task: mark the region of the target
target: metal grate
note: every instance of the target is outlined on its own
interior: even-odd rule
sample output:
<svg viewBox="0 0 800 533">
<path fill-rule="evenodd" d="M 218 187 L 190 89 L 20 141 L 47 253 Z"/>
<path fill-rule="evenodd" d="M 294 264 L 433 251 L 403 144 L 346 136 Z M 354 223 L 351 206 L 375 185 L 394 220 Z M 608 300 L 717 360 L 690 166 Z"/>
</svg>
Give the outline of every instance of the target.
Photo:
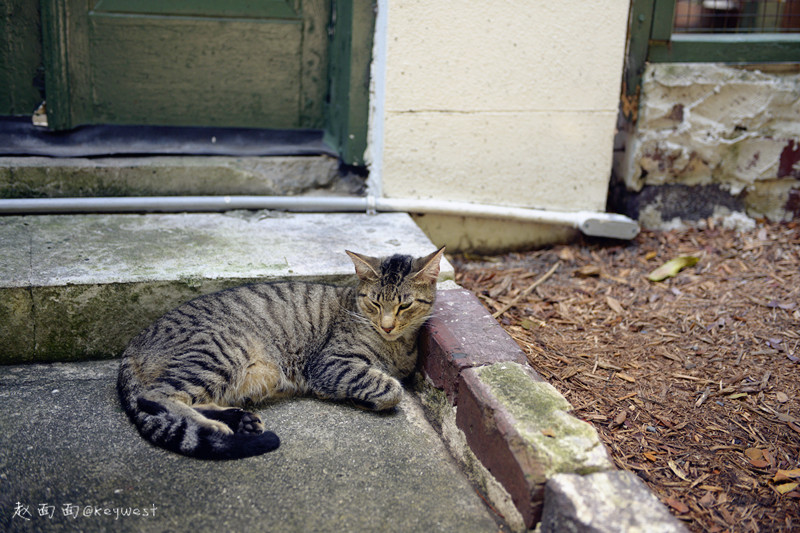
<svg viewBox="0 0 800 533">
<path fill-rule="evenodd" d="M 677 0 L 675 10 L 674 33 L 771 33 L 800 32 L 800 0 L 760 0 L 756 1 L 738 0 Z"/>
</svg>

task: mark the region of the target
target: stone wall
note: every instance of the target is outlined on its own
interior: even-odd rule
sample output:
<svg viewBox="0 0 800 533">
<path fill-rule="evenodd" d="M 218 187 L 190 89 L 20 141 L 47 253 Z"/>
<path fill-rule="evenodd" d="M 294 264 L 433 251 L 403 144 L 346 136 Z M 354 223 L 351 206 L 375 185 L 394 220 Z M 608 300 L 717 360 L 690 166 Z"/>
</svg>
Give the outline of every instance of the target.
<svg viewBox="0 0 800 533">
<path fill-rule="evenodd" d="M 623 156 L 616 159 L 615 170 L 619 185 L 625 188 L 623 209 L 640 220 L 644 226 L 662 226 L 676 218 L 687 221 L 742 212 L 754 218 L 767 218 L 774 221 L 789 220 L 800 216 L 800 65 L 737 67 L 718 64 L 682 64 L 650 64 L 643 75 L 638 124 L 627 137 Z"/>
</svg>

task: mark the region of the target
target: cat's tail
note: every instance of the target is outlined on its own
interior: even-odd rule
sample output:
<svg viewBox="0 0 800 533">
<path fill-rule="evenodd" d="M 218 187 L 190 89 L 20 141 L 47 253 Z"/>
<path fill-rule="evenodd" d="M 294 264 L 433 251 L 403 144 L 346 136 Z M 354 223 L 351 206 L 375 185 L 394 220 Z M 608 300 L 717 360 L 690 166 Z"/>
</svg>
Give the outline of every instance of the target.
<svg viewBox="0 0 800 533">
<path fill-rule="evenodd" d="M 143 437 L 155 445 L 180 454 L 200 459 L 223 460 L 251 457 L 271 451 L 279 447 L 280 441 L 275 433 L 264 430 L 260 420 L 256 415 L 237 408 L 220 408 L 211 406 L 193 407 L 172 399 L 156 391 L 137 392 L 129 380 L 124 380 L 121 373 L 118 383 L 118 393 L 124 409 Z"/>
</svg>

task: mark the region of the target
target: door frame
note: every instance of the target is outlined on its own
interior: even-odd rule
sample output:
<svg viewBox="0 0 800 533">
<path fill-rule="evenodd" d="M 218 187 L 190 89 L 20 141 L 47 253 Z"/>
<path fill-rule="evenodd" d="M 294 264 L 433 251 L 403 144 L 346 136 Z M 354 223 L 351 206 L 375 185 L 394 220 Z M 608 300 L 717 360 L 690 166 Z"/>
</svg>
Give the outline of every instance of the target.
<svg viewBox="0 0 800 533">
<path fill-rule="evenodd" d="M 328 74 L 328 93 L 324 108 L 322 135 L 325 143 L 331 147 L 346 165 L 364 166 L 368 127 L 370 71 L 375 23 L 376 0 L 332 0 L 331 9 Z M 90 101 L 82 101 L 69 93 L 70 83 L 88 87 L 88 80 L 74 80 L 77 71 L 88 72 L 88 69 L 71 69 L 66 51 L 86 45 L 74 34 L 88 31 L 88 27 L 80 27 L 86 17 L 71 17 L 70 3 L 63 0 L 41 0 L 43 53 L 47 109 L 67 110 L 57 115 L 48 111 L 48 126 L 56 130 L 68 127 L 74 114 L 73 106 L 91 105 Z M 77 27 L 68 28 L 68 21 L 79 21 Z"/>
</svg>

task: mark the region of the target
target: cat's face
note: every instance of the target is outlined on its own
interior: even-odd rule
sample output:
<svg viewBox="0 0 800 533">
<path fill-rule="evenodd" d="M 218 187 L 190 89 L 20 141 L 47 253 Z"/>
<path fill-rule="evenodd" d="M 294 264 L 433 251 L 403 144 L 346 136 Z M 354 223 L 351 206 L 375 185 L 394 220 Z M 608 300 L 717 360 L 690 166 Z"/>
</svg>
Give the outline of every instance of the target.
<svg viewBox="0 0 800 533">
<path fill-rule="evenodd" d="M 407 334 L 416 332 L 429 315 L 434 300 L 440 261 L 445 248 L 443 248 L 425 257 L 416 259 L 409 256 L 396 255 L 382 259 L 347 252 L 353 261 L 360 280 L 358 291 L 358 304 L 363 314 L 383 338 L 389 341 L 395 340 Z"/>
</svg>

